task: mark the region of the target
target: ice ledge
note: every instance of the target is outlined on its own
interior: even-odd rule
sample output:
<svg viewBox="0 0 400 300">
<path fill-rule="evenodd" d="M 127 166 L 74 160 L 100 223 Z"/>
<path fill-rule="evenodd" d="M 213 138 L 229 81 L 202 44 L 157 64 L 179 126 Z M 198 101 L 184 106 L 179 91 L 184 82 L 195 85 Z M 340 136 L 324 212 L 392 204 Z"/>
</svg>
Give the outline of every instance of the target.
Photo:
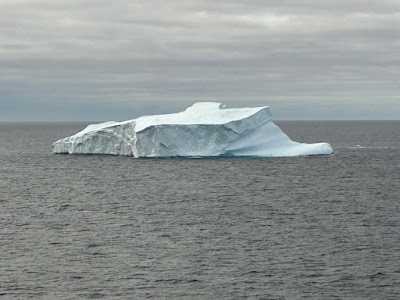
<svg viewBox="0 0 400 300">
<path fill-rule="evenodd" d="M 136 133 L 148 127 L 160 125 L 196 125 L 194 124 L 203 125 L 219 125 L 248 118 L 262 111 L 264 111 L 266 121 L 272 117 L 268 106 L 251 108 L 230 108 L 220 103 L 212 102 L 199 102 L 194 104 L 182 112 L 170 114 L 146 116 L 143 116 L 136 119 Z"/>
<path fill-rule="evenodd" d="M 53 144 L 53 152 L 58 153 L 81 154 L 101 154 L 122 155 L 138 157 L 208 156 L 234 156 L 273 157 L 328 154 L 332 153 L 332 149 L 328 143 L 304 144 L 291 141 L 271 120 L 271 114 L 268 106 L 252 108 L 229 108 L 219 103 L 209 102 L 201 102 L 193 105 L 184 111 L 179 113 L 141 117 L 137 119 L 121 122 L 107 122 L 99 124 L 90 125 L 80 132 L 72 136 L 59 140 Z"/>
</svg>

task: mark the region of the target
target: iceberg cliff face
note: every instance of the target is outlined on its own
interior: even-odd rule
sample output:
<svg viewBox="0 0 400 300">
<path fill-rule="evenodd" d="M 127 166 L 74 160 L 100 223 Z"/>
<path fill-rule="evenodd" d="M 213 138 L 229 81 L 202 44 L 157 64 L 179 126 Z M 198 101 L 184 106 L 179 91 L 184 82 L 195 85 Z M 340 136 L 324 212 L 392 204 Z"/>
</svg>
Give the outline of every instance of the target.
<svg viewBox="0 0 400 300">
<path fill-rule="evenodd" d="M 329 154 L 334 152 L 328 143 L 304 144 L 291 141 L 272 121 L 269 107 L 245 108 L 227 108 L 219 103 L 202 102 L 197 103 L 180 113 L 140 117 L 136 119 L 122 122 L 107 122 L 99 124 L 90 125 L 80 132 L 72 136 L 59 140 L 53 144 L 53 153 L 86 154 L 104 154 L 140 157 L 169 157 L 228 156 L 275 157 Z"/>
</svg>

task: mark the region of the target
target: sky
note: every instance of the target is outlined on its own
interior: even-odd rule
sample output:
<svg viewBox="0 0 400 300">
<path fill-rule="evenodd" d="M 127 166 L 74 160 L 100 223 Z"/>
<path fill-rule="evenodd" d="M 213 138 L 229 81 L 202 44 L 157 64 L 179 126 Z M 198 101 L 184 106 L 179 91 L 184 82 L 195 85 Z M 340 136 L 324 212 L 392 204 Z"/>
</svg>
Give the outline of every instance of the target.
<svg viewBox="0 0 400 300">
<path fill-rule="evenodd" d="M 274 120 L 287 120 L 400 119 L 400 0 L 365 1 L 361 0 L 168 0 L 0 0 L 0 121 L 56 121 L 125 120 L 144 115 L 179 111 L 198 101 L 217 101 L 236 107 L 270 105 Z"/>
</svg>

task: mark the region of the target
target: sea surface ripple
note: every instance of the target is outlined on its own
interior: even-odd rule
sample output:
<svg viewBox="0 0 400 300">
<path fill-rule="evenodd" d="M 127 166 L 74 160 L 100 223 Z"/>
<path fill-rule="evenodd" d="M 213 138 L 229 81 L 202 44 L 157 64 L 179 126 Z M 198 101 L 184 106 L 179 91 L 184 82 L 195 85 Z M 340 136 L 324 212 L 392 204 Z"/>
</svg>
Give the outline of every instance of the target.
<svg viewBox="0 0 400 300">
<path fill-rule="evenodd" d="M 328 156 L 262 159 L 135 159 L 126 157 L 53 155 L 50 146 L 55 140 L 75 133 L 87 125 L 82 123 L 0 123 L 0 299 L 7 299 L 253 299 L 400 299 L 400 122 L 276 122 L 294 140 L 306 142 L 330 141 L 335 152 Z"/>
</svg>

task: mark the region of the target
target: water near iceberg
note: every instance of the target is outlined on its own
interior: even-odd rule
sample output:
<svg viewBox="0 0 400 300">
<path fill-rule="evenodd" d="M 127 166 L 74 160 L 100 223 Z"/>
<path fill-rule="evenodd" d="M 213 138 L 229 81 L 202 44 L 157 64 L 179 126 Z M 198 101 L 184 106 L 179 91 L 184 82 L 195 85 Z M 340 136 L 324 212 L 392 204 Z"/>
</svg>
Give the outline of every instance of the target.
<svg viewBox="0 0 400 300">
<path fill-rule="evenodd" d="M 86 156 L 54 155 L 51 150 L 51 142 L 82 130 L 87 124 L 56 124 L 0 123 L 0 293 L 1 299 L 225 299 L 400 299 L 400 122 L 277 122 L 278 126 L 293 139 L 305 142 L 328 141 L 335 150 L 334 154 L 325 156 L 263 159 L 137 159 L 115 156 Z"/>
</svg>

